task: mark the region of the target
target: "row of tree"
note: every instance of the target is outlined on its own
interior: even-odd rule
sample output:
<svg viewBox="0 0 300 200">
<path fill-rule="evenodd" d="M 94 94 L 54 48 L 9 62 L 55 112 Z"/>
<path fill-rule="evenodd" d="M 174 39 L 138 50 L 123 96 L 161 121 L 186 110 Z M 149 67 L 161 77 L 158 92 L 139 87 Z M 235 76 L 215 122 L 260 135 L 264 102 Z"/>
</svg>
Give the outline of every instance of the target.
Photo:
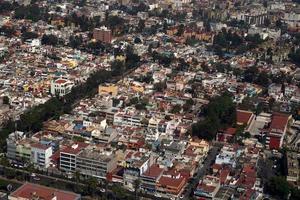
<svg viewBox="0 0 300 200">
<path fill-rule="evenodd" d="M 34 107 L 21 115 L 19 120 L 16 121 L 10 120 L 7 122 L 0 132 L 0 144 L 3 149 L 1 150 L 5 150 L 5 140 L 10 133 L 16 130 L 27 132 L 35 132 L 41 130 L 44 122 L 50 119 L 57 119 L 61 114 L 70 112 L 74 103 L 81 99 L 89 96 L 93 96 L 96 92 L 96 89 L 98 85 L 106 81 L 111 79 L 111 73 L 105 70 L 100 70 L 91 75 L 84 84 L 81 84 L 73 88 L 71 92 L 62 98 L 54 97 L 49 100 L 45 103 Z"/>
</svg>

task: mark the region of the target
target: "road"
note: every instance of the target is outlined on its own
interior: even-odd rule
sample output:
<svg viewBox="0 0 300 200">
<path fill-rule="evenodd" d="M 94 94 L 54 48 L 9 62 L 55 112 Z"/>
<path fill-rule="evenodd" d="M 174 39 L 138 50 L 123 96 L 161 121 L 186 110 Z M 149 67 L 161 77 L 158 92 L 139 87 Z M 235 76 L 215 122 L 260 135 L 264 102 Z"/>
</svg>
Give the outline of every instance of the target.
<svg viewBox="0 0 300 200">
<path fill-rule="evenodd" d="M 28 180 L 27 181 L 38 184 L 56 188 L 64 190 L 69 190 L 73 193 L 72 188 L 75 188 L 76 185 L 82 187 L 86 187 L 87 185 L 83 183 L 77 183 L 73 180 L 68 180 L 68 179 L 53 177 L 48 175 L 37 173 L 33 173 L 35 174 L 35 178 L 32 177 Z M 101 190 L 105 189 L 101 187 L 97 187 L 97 191 L 95 191 L 96 193 L 108 196 L 111 199 L 118 200 L 111 188 L 107 188 L 106 193 L 105 195 Z M 11 169 L 17 171 L 15 172 L 20 172 L 24 175 L 29 175 L 30 177 L 31 173 L 27 171 L 22 169 L 18 169 L 11 167 L 5 167 L 1 165 L 0 166 L 0 171 L 4 171 L 7 169 Z M 138 195 L 139 199 L 151 199 L 168 200 L 165 198 L 158 198 L 153 196 L 153 195 L 146 193 L 139 193 Z M 1 175 L 0 178 L 9 181 L 15 182 L 19 184 L 24 184 L 25 182 L 26 181 L 21 181 L 14 179 L 12 180 L 5 177 Z M 136 194 L 133 192 L 127 191 L 125 192 L 133 196 Z M 68 186 L 67 188 L 64 188 L 62 184 L 64 184 L 65 187 Z M 85 199 L 89 199 L 86 196 Z"/>
<path fill-rule="evenodd" d="M 189 199 L 189 197 L 193 196 L 193 192 L 197 186 L 199 182 L 200 178 L 201 180 L 207 172 L 210 168 L 210 167 L 216 156 L 220 148 L 220 145 L 216 145 L 212 147 L 208 155 L 203 164 L 199 169 L 197 173 L 196 177 L 192 178 L 191 182 L 189 184 L 186 189 L 184 195 L 183 193 L 184 198 L 182 199 Z"/>
</svg>

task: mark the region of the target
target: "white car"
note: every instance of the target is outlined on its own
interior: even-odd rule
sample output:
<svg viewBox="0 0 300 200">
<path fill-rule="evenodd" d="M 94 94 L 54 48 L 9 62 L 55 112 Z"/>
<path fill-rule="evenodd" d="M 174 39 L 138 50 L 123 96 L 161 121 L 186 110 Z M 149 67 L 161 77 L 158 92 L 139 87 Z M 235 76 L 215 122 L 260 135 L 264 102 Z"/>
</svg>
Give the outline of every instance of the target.
<svg viewBox="0 0 300 200">
<path fill-rule="evenodd" d="M 155 195 L 153 196 L 161 198 L 162 197 L 159 193 L 155 193 Z"/>
</svg>

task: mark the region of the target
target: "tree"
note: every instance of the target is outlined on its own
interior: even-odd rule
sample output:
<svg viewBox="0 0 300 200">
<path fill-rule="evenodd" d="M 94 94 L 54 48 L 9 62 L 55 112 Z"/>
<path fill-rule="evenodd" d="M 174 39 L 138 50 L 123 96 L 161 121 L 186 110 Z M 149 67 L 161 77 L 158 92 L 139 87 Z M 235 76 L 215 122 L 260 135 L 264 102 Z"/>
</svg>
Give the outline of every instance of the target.
<svg viewBox="0 0 300 200">
<path fill-rule="evenodd" d="M 137 32 L 142 32 L 144 30 L 145 26 L 145 20 L 141 19 L 140 18 L 137 29 L 139 31 Z"/>
<path fill-rule="evenodd" d="M 280 176 L 276 176 L 271 179 L 269 184 L 267 184 L 267 191 L 271 194 L 280 197 L 282 199 L 287 199 L 290 192 L 290 187 L 288 183 L 285 178 L 285 177 Z"/>
<path fill-rule="evenodd" d="M 41 42 L 43 45 L 50 45 L 55 46 L 59 44 L 59 38 L 58 40 L 57 36 L 51 34 L 49 35 L 44 34 L 42 37 Z"/>
<path fill-rule="evenodd" d="M 192 134 L 201 138 L 205 139 L 210 140 L 214 139 L 218 130 L 222 128 L 223 129 L 229 126 L 235 126 L 236 124 L 236 107 L 234 103 L 233 102 L 232 97 L 231 95 L 227 93 L 223 93 L 221 96 L 213 98 L 204 110 L 204 115 L 205 119 L 196 123 L 192 125 Z"/>
<path fill-rule="evenodd" d="M 184 32 L 184 28 L 185 28 L 183 24 L 180 24 L 177 31 L 176 35 L 178 36 L 182 36 L 182 35 Z"/>
<path fill-rule="evenodd" d="M 117 76 L 122 75 L 125 71 L 125 63 L 122 61 L 120 60 L 116 60 L 111 63 L 111 67 L 112 75 Z"/>
<path fill-rule="evenodd" d="M 34 32 L 30 32 L 26 31 L 22 33 L 22 39 L 25 41 L 29 39 L 31 39 L 38 38 L 38 34 Z"/>
<path fill-rule="evenodd" d="M 295 63 L 299 65 L 300 63 L 300 48 L 299 48 L 295 51 L 290 53 L 289 56 L 291 60 Z"/>
<path fill-rule="evenodd" d="M 81 35 L 79 36 L 70 36 L 69 41 L 69 45 L 73 48 L 78 48 L 81 44 L 82 46 L 83 40 L 83 39 Z"/>
<path fill-rule="evenodd" d="M 4 96 L 3 99 L 3 104 L 8 105 L 10 104 L 10 100 L 8 96 Z"/>
<path fill-rule="evenodd" d="M 245 70 L 244 75 L 244 81 L 247 82 L 251 83 L 255 80 L 256 76 L 258 73 L 258 68 L 254 66 L 252 67 L 250 67 Z"/>
<path fill-rule="evenodd" d="M 93 197 L 95 194 L 95 192 L 97 188 L 98 182 L 96 178 L 94 177 L 89 177 L 86 182 L 88 186 L 88 193 L 92 195 Z"/>
<path fill-rule="evenodd" d="M 261 72 L 261 74 L 260 72 L 257 78 L 256 78 L 254 82 L 259 85 L 263 86 L 264 87 L 268 87 L 270 83 L 269 79 L 269 75 L 265 72 Z"/>
<path fill-rule="evenodd" d="M 181 105 L 177 104 L 173 106 L 170 112 L 174 114 L 178 114 L 181 110 L 181 108 L 182 110 Z"/>
<path fill-rule="evenodd" d="M 167 87 L 166 82 L 162 81 L 164 82 L 159 82 L 154 84 L 154 90 L 158 92 L 163 92 L 166 88 Z"/>
<path fill-rule="evenodd" d="M 190 99 L 188 99 L 183 106 L 184 107 L 182 107 L 185 112 L 189 111 L 191 109 L 194 104 L 194 102 L 192 98 Z"/>
</svg>

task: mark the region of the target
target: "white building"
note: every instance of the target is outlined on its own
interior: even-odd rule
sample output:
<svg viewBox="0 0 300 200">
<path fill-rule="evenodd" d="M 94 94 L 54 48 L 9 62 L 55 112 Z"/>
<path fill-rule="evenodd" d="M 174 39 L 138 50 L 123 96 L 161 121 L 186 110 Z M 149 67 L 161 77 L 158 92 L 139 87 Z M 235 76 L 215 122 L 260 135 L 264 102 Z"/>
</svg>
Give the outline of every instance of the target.
<svg viewBox="0 0 300 200">
<path fill-rule="evenodd" d="M 33 144 L 31 144 L 31 162 L 37 166 L 41 167 L 48 168 L 50 164 L 50 157 L 51 157 L 53 152 L 52 151 L 52 147 L 50 146 L 37 143 Z"/>
<path fill-rule="evenodd" d="M 58 79 L 51 82 L 51 94 L 54 95 L 63 96 L 69 93 L 74 85 L 74 83 L 68 80 L 64 79 Z"/>
</svg>

